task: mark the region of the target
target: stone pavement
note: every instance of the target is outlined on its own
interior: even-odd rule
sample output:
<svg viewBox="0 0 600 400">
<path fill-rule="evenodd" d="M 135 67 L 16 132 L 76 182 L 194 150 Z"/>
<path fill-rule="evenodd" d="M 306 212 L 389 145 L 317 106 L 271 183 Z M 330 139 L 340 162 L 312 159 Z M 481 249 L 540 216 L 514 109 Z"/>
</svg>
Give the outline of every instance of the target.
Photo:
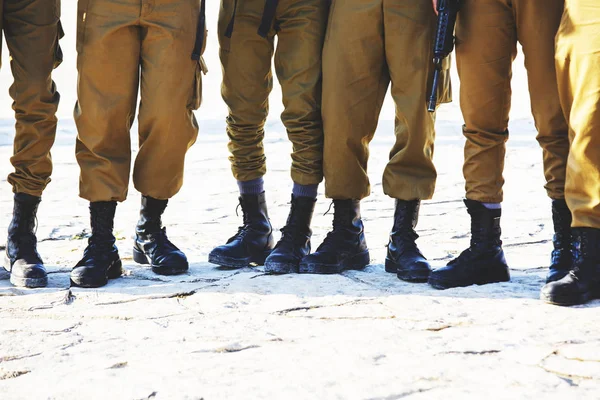
<svg viewBox="0 0 600 400">
<path fill-rule="evenodd" d="M 193 264 L 188 276 L 160 277 L 132 262 L 131 241 L 140 196 L 132 189 L 129 200 L 118 208 L 116 229 L 126 270 L 126 276 L 98 290 L 69 288 L 68 271 L 79 258 L 89 236 L 87 204 L 77 197 L 77 170 L 67 124 L 54 152 L 55 174 L 40 209 L 38 235 L 40 249 L 51 275 L 47 289 L 31 290 L 12 288 L 6 279 L 0 281 L 0 399 L 10 399 L 346 399 L 580 399 L 600 399 L 600 301 L 583 307 L 559 308 L 538 301 L 551 248 L 550 204 L 543 189 L 541 158 L 529 121 L 516 121 L 509 146 L 502 235 L 513 278 L 511 283 L 438 291 L 424 285 L 407 284 L 384 272 L 383 264 L 394 202 L 381 194 L 381 176 L 391 144 L 390 123 L 383 123 L 372 147 L 371 172 L 373 193 L 362 206 L 373 263 L 364 271 L 332 276 L 268 276 L 261 267 L 229 271 L 206 263 L 207 253 L 237 230 L 236 187 L 230 174 L 223 134 L 202 135 L 189 154 L 184 190 L 172 201 L 165 218 L 170 237 L 187 253 Z M 435 198 L 422 206 L 419 244 L 435 266 L 441 266 L 468 245 L 469 219 L 462 202 L 464 182 L 461 175 L 462 143 L 459 127 L 441 122 L 436 154 L 439 179 Z M 285 222 L 291 185 L 288 169 L 290 145 L 282 134 L 267 139 L 269 174 L 266 181 L 272 221 L 278 228 Z M 2 188 L 0 195 L 0 232 L 6 232 L 13 203 L 5 180 L 11 148 L 3 145 L 0 149 Z M 315 218 L 313 247 L 319 244 L 331 223 L 331 215 L 324 215 L 330 203 L 320 195 Z"/>
</svg>

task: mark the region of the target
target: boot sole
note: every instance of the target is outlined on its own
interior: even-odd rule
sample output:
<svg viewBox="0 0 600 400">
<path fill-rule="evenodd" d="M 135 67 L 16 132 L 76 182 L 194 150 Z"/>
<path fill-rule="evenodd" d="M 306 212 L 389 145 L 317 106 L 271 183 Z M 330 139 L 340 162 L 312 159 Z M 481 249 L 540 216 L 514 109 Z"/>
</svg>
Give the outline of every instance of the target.
<svg viewBox="0 0 600 400">
<path fill-rule="evenodd" d="M 596 293 L 592 291 L 581 293 L 578 297 L 564 296 L 548 296 L 542 293 L 540 295 L 540 300 L 552 305 L 561 306 L 569 306 L 582 305 L 587 303 L 595 299 L 600 297 L 600 294 Z"/>
<path fill-rule="evenodd" d="M 368 251 L 365 251 L 344 260 L 341 263 L 332 265 L 326 264 L 308 263 L 302 262 L 299 267 L 299 273 L 310 274 L 338 274 L 346 270 L 361 270 L 370 264 L 370 256 Z"/>
<path fill-rule="evenodd" d="M 453 281 L 449 280 L 437 279 L 434 275 L 430 275 L 428 281 L 429 285 L 438 290 L 443 290 L 460 287 L 466 287 L 475 285 L 479 285 L 479 286 L 488 284 L 508 282 L 510 281 L 510 276 L 502 275 L 504 276 L 499 276 L 489 279 L 476 281 L 476 282 Z"/>
<path fill-rule="evenodd" d="M 171 276 L 174 275 L 179 275 L 187 273 L 189 269 L 189 266 L 184 267 L 159 266 L 152 264 L 146 255 L 135 247 L 133 249 L 133 259 L 136 263 L 144 265 L 150 265 L 153 272 L 159 275 Z"/>
<path fill-rule="evenodd" d="M 110 279 L 115 279 L 121 277 L 122 273 L 122 261 L 119 259 L 113 262 L 107 269 L 105 278 L 101 281 L 95 281 L 92 279 L 84 278 L 80 279 L 71 277 L 70 281 L 72 286 L 84 288 L 97 288 L 102 287 L 106 285 Z"/>
<path fill-rule="evenodd" d="M 281 263 L 269 262 L 268 259 L 265 263 L 265 272 L 272 274 L 286 274 L 299 273 L 299 265 L 297 264 L 285 263 Z"/>
<path fill-rule="evenodd" d="M 47 276 L 40 278 L 25 278 L 14 276 L 11 272 L 11 266 L 10 260 L 5 253 L 4 258 L 4 269 L 10 273 L 10 282 L 13 286 L 17 287 L 32 288 L 42 288 L 47 286 L 48 282 L 48 278 Z"/>
<path fill-rule="evenodd" d="M 249 257 L 243 258 L 233 258 L 225 256 L 214 254 L 209 254 L 208 261 L 209 263 L 228 268 L 237 269 L 254 266 L 263 266 L 267 257 L 269 256 L 272 250 L 268 250 L 261 255 L 254 255 Z"/>
<path fill-rule="evenodd" d="M 430 270 L 425 271 L 413 270 L 406 270 L 400 267 L 391 260 L 386 257 L 385 266 L 385 271 L 389 273 L 395 273 L 399 279 L 405 281 L 413 283 L 427 283 L 431 272 Z"/>
</svg>

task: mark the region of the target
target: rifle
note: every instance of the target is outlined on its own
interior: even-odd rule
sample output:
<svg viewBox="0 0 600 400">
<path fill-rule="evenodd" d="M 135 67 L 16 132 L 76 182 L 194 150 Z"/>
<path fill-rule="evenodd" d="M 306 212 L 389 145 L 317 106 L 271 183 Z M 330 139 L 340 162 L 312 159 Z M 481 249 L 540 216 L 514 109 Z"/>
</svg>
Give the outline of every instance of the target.
<svg viewBox="0 0 600 400">
<path fill-rule="evenodd" d="M 438 17 L 434 41 L 433 62 L 435 68 L 432 89 L 428 102 L 428 112 L 435 112 L 437 104 L 437 89 L 439 85 L 439 81 L 442 70 L 442 61 L 451 54 L 454 48 L 454 30 L 458 13 L 460 6 L 461 0 L 438 0 L 437 7 Z"/>
</svg>

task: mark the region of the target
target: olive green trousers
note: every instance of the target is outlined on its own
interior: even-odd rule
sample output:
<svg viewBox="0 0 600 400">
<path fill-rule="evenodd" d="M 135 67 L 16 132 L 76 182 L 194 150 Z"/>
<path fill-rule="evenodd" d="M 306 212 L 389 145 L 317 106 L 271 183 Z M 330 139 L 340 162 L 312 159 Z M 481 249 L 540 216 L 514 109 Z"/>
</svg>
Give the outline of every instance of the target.
<svg viewBox="0 0 600 400">
<path fill-rule="evenodd" d="M 14 150 L 11 162 L 16 170 L 8 176 L 8 181 L 13 187 L 15 193 L 25 193 L 39 197 L 49 182 L 52 171 L 52 161 L 50 151 L 55 139 L 57 123 L 56 114 L 60 97 L 51 78 L 52 72 L 62 61 L 62 53 L 58 42 L 63 33 L 60 23 L 60 0 L 0 0 L 0 43 L 3 32 L 10 55 L 10 65 L 14 79 L 9 91 L 12 98 L 16 118 Z"/>
<path fill-rule="evenodd" d="M 503 175 L 511 98 L 512 65 L 517 53 L 517 43 L 522 44 L 527 72 L 532 111 L 538 133 L 537 139 L 543 150 L 543 162 L 547 194 L 554 199 L 564 199 L 566 164 L 569 150 L 568 127 L 560 106 L 554 64 L 554 39 L 562 15 L 564 0 L 464 0 L 458 18 L 456 30 L 457 39 L 456 52 L 458 70 L 461 83 L 461 107 L 465 123 L 463 130 L 467 140 L 464 151 L 465 160 L 463 170 L 466 181 L 466 198 L 476 201 L 498 203 L 503 201 Z"/>
<path fill-rule="evenodd" d="M 124 201 L 127 195 L 131 163 L 130 129 L 134 121 L 139 91 L 140 97 L 138 120 L 139 151 L 136 156 L 133 171 L 134 186 L 143 194 L 159 199 L 168 199 L 177 193 L 182 186 L 186 151 L 195 142 L 198 132 L 198 125 L 193 113 L 201 104 L 201 75 L 205 65 L 196 50 L 199 40 L 204 38 L 205 32 L 200 30 L 200 0 L 78 0 L 77 50 L 78 54 L 78 99 L 74 113 L 78 131 L 76 154 L 81 170 L 80 181 L 80 196 L 90 201 Z"/>
<path fill-rule="evenodd" d="M 325 140 L 324 151 L 324 172 L 327 197 L 338 199 L 362 199 L 370 194 L 370 184 L 367 172 L 370 142 L 374 136 L 384 98 L 391 81 L 391 93 L 396 106 L 395 121 L 396 140 L 389 154 L 389 162 L 383 174 L 383 187 L 385 194 L 397 199 L 410 200 L 431 198 L 435 189 L 436 171 L 432 161 L 435 135 L 435 113 L 427 113 L 427 101 L 432 82 L 433 66 L 433 39 L 436 18 L 431 1 L 397 0 L 333 0 L 323 53 L 323 116 Z M 449 60 L 446 60 L 438 93 L 439 103 L 450 101 Z"/>
<path fill-rule="evenodd" d="M 292 155 L 291 176 L 294 182 L 304 185 L 317 184 L 322 181 L 323 137 L 321 110 L 321 55 L 330 0 L 279 0 L 274 13 L 261 36 L 258 32 L 265 15 L 265 0 L 221 0 L 218 28 L 221 61 L 223 73 L 222 96 L 229 109 L 227 121 L 231 167 L 234 176 L 239 182 L 261 178 L 266 172 L 266 159 L 263 144 L 265 125 L 269 109 L 268 97 L 273 87 L 272 63 L 274 58 L 275 71 L 282 90 L 284 109 L 281 118 L 293 147 Z M 275 49 L 275 36 L 278 44 Z"/>
<path fill-rule="evenodd" d="M 565 9 L 556 42 L 556 63 L 560 98 L 569 123 L 572 142 L 567 165 L 566 186 L 566 200 L 573 215 L 573 227 L 583 227 L 600 228 L 600 3 L 596 0 L 566 0 Z"/>
</svg>

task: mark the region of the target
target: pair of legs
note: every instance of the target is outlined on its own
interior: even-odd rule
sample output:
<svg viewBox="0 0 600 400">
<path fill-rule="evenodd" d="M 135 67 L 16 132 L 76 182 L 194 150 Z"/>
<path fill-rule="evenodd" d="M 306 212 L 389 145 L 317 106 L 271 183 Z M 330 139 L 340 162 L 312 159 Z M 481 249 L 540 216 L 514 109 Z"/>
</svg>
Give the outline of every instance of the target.
<svg viewBox="0 0 600 400">
<path fill-rule="evenodd" d="M 369 263 L 369 255 L 365 240 L 359 205 L 361 200 L 371 193 L 367 170 L 369 152 L 368 145 L 374 135 L 385 94 L 391 82 L 391 93 L 396 105 L 396 142 L 391 150 L 383 178 L 384 193 L 396 199 L 396 211 L 385 269 L 406 280 L 426 280 L 429 273 L 429 266 L 415 245 L 417 236 L 415 230 L 420 200 L 431 198 L 435 189 L 436 171 L 432 162 L 435 133 L 434 129 L 435 115 L 427 112 L 427 95 L 431 84 L 433 68 L 432 42 L 435 24 L 435 15 L 430 2 L 374 0 L 346 0 L 333 3 L 323 54 L 323 118 L 325 135 L 324 156 L 324 171 L 327 197 L 334 199 L 335 211 L 333 229 L 316 252 L 303 259 L 303 271 L 317 273 L 336 273 L 348 269 L 361 269 Z M 438 97 L 441 103 L 449 101 L 449 78 L 447 67 L 443 75 Z"/>
<path fill-rule="evenodd" d="M 594 0 L 566 0 L 564 13 L 556 39 L 556 65 L 559 91 L 561 103 L 570 127 L 571 146 L 567 164 L 565 194 L 567 203 L 572 212 L 573 220 L 573 234 L 576 244 L 576 260 L 570 272 L 563 279 L 547 284 L 542 290 L 541 296 L 544 301 L 559 305 L 568 305 L 581 304 L 595 298 L 600 298 L 600 77 L 598 73 L 600 62 L 600 5 Z"/>
<path fill-rule="evenodd" d="M 322 181 L 323 137 L 321 110 L 321 55 L 330 2 L 319 0 L 222 0 L 219 21 L 220 58 L 223 70 L 222 96 L 229 109 L 227 124 L 232 172 L 240 188 L 240 202 L 244 215 L 244 225 L 227 243 L 214 249 L 209 256 L 209 262 L 230 267 L 240 267 L 265 263 L 268 271 L 276 273 L 295 272 L 302 257 L 310 251 L 310 224 L 316 199 L 318 184 Z M 275 246 L 268 214 L 263 186 L 263 177 L 266 173 L 266 162 L 263 144 L 264 128 L 268 113 L 268 99 L 273 83 L 271 64 L 274 57 L 276 75 L 281 85 L 284 108 L 281 118 L 293 147 L 291 177 L 294 183 L 291 211 L 281 241 Z M 277 36 L 277 47 L 273 46 Z"/>
<path fill-rule="evenodd" d="M 78 64 L 78 101 L 75 108 L 75 119 L 78 130 L 76 156 L 81 169 L 80 182 L 80 196 L 90 201 L 92 235 L 83 258 L 74 269 L 71 278 L 74 284 L 87 287 L 103 286 L 107 280 L 121 275 L 121 264 L 112 232 L 116 203 L 126 200 L 131 164 L 130 129 L 134 121 L 139 91 L 141 96 L 138 116 L 139 128 L 139 150 L 133 167 L 133 179 L 136 189 L 142 193 L 142 204 L 134 248 L 134 261 L 151 265 L 156 273 L 176 274 L 188 271 L 187 259 L 167 238 L 160 218 L 168 202 L 182 187 L 185 154 L 198 135 L 198 126 L 193 111 L 201 105 L 201 76 L 205 66 L 196 50 L 204 40 L 205 33 L 201 26 L 203 10 L 198 2 L 178 0 L 156 0 L 151 3 L 140 0 L 79 0 L 77 36 Z"/>
<path fill-rule="evenodd" d="M 37 210 L 43 191 L 49 182 L 52 171 L 52 163 L 50 151 L 55 139 L 57 120 L 55 116 L 60 97 L 51 78 L 52 70 L 62 62 L 62 56 L 59 41 L 63 34 L 60 22 L 60 0 L 0 0 L 0 37 L 4 33 L 10 56 L 10 66 L 15 80 L 10 89 L 16 120 L 14 146 L 14 154 L 10 161 L 16 170 L 7 177 L 15 192 L 13 217 L 9 229 L 4 268 L 11 273 L 11 281 L 14 285 L 28 287 L 40 287 L 47 285 L 47 275 L 40 257 L 36 250 L 35 221 Z"/>
<path fill-rule="evenodd" d="M 554 39 L 560 23 L 564 0 L 464 0 L 457 22 L 456 33 L 457 66 L 461 83 L 461 107 L 465 123 L 463 130 L 466 140 L 463 172 L 466 180 L 466 204 L 472 220 L 471 246 L 456 259 L 431 274 L 430 283 L 438 289 L 510 280 L 510 276 L 502 248 L 500 222 L 504 180 L 503 174 L 511 99 L 512 64 L 516 56 L 518 42 L 522 45 L 528 77 L 532 113 L 538 133 L 537 139 L 543 150 L 543 162 L 547 194 L 551 198 L 555 233 L 551 270 L 547 280 L 561 279 L 569 270 L 573 262 L 570 224 L 571 216 L 564 199 L 565 178 L 569 145 L 568 128 L 559 100 L 554 63 Z"/>
</svg>

